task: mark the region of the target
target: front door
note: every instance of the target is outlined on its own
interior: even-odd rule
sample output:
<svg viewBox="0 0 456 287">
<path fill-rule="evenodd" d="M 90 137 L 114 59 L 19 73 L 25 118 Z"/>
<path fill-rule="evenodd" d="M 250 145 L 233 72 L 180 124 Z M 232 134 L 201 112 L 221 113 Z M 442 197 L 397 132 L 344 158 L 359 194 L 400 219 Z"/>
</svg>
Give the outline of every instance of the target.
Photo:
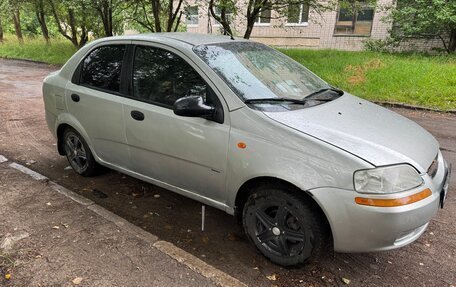
<svg viewBox="0 0 456 287">
<path fill-rule="evenodd" d="M 219 123 L 203 118 L 183 117 L 175 115 L 172 108 L 175 101 L 181 97 L 188 95 L 201 95 L 207 103 L 215 106 L 223 112 L 224 108 L 219 98 L 196 70 L 181 57 L 174 53 L 164 49 L 150 46 L 136 46 L 132 69 L 131 98 L 125 106 L 124 113 L 126 125 L 126 134 L 131 156 L 131 161 L 134 171 L 154 179 L 220 202 L 225 202 L 224 192 L 227 162 L 227 152 L 230 126 L 225 112 L 223 123 Z"/>
</svg>

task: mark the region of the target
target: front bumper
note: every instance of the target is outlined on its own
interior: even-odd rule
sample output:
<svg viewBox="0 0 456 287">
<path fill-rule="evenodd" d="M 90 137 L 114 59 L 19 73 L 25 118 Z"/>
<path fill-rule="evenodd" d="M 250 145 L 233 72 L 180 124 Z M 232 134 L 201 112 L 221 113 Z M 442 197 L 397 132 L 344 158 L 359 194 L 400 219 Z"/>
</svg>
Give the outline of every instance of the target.
<svg viewBox="0 0 456 287">
<path fill-rule="evenodd" d="M 353 190 L 346 190 L 334 188 L 318 188 L 309 191 L 325 213 L 330 224 L 334 242 L 334 250 L 340 252 L 367 252 L 389 250 L 404 246 L 414 241 L 424 233 L 429 222 L 436 213 L 442 201 L 448 192 L 449 177 L 451 168 L 439 153 L 439 166 L 436 175 L 432 178 L 427 174 L 423 176 L 424 184 L 417 188 L 392 195 L 371 195 L 372 198 L 399 198 L 415 194 L 427 188 L 431 190 L 432 194 L 426 198 L 411 204 L 395 207 L 375 207 L 356 204 L 354 199 L 361 194 Z"/>
</svg>

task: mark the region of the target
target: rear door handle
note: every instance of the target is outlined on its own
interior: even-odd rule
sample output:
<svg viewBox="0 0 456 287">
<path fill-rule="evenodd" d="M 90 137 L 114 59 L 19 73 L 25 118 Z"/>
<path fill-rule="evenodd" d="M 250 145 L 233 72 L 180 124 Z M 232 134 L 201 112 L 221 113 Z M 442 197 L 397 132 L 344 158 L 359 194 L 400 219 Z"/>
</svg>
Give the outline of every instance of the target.
<svg viewBox="0 0 456 287">
<path fill-rule="evenodd" d="M 80 100 L 80 99 L 79 95 L 75 94 L 73 94 L 72 93 L 71 98 L 74 102 L 79 102 Z"/>
<path fill-rule="evenodd" d="M 143 113 L 139 111 L 134 110 L 132 111 L 131 112 L 131 117 L 136 120 L 139 121 L 143 121 L 145 117 Z"/>
</svg>

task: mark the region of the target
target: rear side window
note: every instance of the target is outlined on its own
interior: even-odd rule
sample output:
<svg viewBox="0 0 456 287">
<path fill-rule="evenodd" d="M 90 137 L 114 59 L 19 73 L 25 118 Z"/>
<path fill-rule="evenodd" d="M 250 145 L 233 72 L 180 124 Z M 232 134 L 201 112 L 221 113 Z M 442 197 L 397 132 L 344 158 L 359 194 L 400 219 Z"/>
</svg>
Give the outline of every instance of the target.
<svg viewBox="0 0 456 287">
<path fill-rule="evenodd" d="M 196 71 L 184 60 L 175 54 L 159 48 L 138 46 L 136 48 L 133 70 L 133 96 L 138 99 L 148 102 L 154 103 L 166 107 L 172 107 L 176 100 L 187 95 L 193 95 L 202 96 L 205 100 L 208 87 L 206 83 Z"/>
<path fill-rule="evenodd" d="M 103 46 L 98 48 L 93 51 L 84 59 L 81 73 L 80 84 L 87 86 L 109 91 L 116 92 L 120 92 L 120 84 L 122 64 L 125 51 L 125 45 L 112 45 L 110 46 Z"/>
</svg>

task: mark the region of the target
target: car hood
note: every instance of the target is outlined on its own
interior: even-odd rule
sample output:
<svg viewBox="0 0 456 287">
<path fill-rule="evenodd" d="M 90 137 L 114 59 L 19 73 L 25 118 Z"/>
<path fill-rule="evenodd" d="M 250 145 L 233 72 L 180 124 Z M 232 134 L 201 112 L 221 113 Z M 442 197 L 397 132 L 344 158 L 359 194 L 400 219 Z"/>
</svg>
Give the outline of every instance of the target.
<svg viewBox="0 0 456 287">
<path fill-rule="evenodd" d="M 283 112 L 263 112 L 270 118 L 287 126 L 338 147 L 363 159 L 376 166 L 386 165 L 398 163 L 410 163 L 421 172 L 425 172 L 437 154 L 439 146 L 437 141 L 431 134 L 414 122 L 400 115 L 379 106 L 346 93 L 344 96 L 327 103 L 308 108 Z"/>
</svg>

